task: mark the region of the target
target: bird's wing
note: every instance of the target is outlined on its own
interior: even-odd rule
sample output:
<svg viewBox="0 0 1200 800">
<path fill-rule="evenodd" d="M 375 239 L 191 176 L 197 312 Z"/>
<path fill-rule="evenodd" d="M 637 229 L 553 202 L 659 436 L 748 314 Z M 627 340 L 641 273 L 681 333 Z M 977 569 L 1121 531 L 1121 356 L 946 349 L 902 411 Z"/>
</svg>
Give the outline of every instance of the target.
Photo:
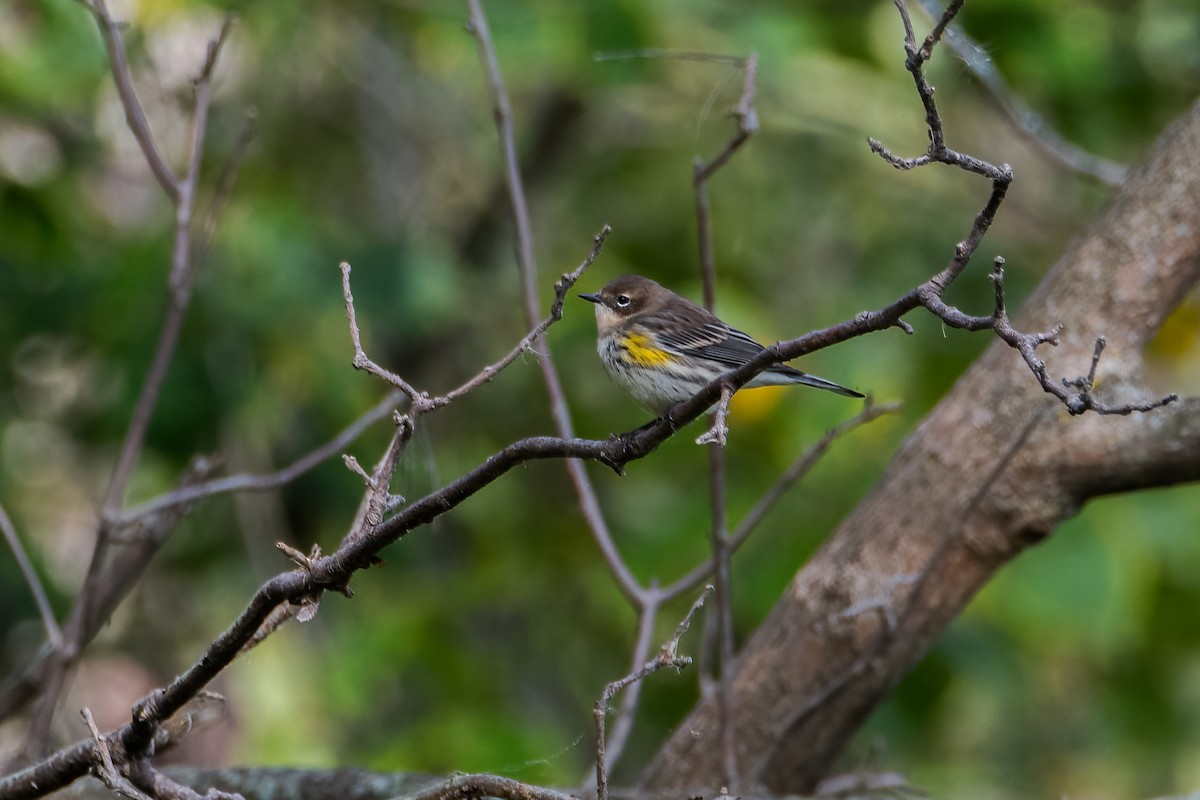
<svg viewBox="0 0 1200 800">
<path fill-rule="evenodd" d="M 655 330 L 660 346 L 683 355 L 702 358 L 733 367 L 739 366 L 762 352 L 764 347 L 748 335 L 717 320 L 711 320 L 685 326 L 674 326 L 672 330 Z"/>
</svg>

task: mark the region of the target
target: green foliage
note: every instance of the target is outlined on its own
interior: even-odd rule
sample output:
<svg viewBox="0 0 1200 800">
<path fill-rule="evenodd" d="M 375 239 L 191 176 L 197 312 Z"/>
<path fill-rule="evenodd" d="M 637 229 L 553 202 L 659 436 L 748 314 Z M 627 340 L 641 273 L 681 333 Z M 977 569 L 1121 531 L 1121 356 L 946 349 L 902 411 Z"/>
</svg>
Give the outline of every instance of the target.
<svg viewBox="0 0 1200 800">
<path fill-rule="evenodd" d="M 221 453 L 229 472 L 275 469 L 326 440 L 383 396 L 384 388 L 352 368 L 336 264 L 349 260 L 367 352 L 420 387 L 443 392 L 500 356 L 524 333 L 510 221 L 484 79 L 458 4 L 247 3 L 219 68 L 202 185 L 203 210 L 251 105 L 260 125 L 216 234 L 129 500 L 168 490 L 193 452 Z M 723 64 L 636 58 L 596 61 L 593 54 L 651 48 L 759 55 L 761 133 L 711 183 L 721 314 L 764 340 L 795 336 L 886 303 L 945 263 L 989 187 L 951 169 L 896 173 L 867 151 L 867 135 L 909 154 L 924 148 L 923 117 L 903 64 L 900 26 L 890 2 L 491 2 L 487 8 L 515 111 L 544 289 L 583 258 L 602 223 L 615 229 L 583 292 L 625 272 L 641 272 L 695 297 L 699 292 L 690 162 L 723 146 L 741 76 Z M 634 623 L 591 542 L 560 463 L 539 463 L 516 471 L 385 553 L 386 566 L 359 576 L 353 602 L 329 596 L 314 623 L 290 626 L 229 671 L 222 686 L 235 710 L 227 756 L 242 763 L 347 764 L 420 771 L 487 770 L 563 785 L 579 780 L 590 760 L 591 706 L 604 683 L 627 672 Z M 60 611 L 68 606 L 91 548 L 94 513 L 153 348 L 164 307 L 171 216 L 122 122 L 99 38 L 85 10 L 69 0 L 12 0 L 0 7 L 0 499 L 12 513 Z M 881 738 L 884 766 L 906 771 L 937 796 L 1130 796 L 1194 789 L 1200 780 L 1195 643 L 1197 494 L 1187 489 L 1104 501 L 1018 561 L 989 586 L 871 723 L 848 766 Z M 962 16 L 1016 89 L 1071 139 L 1105 157 L 1135 162 L 1164 124 L 1190 103 L 1199 77 L 1196 14 L 1185 2 L 978 2 Z M 287 566 L 270 544 L 334 547 L 353 516 L 362 484 L 334 460 L 273 495 L 209 500 L 179 532 L 97 648 L 131 650 L 161 682 L 191 662 L 264 578 Z M 810 356 L 804 369 L 906 405 L 904 414 L 852 434 L 774 511 L 735 562 L 737 626 L 743 637 L 762 619 L 796 570 L 879 475 L 896 446 L 988 342 L 915 315 L 913 338 L 891 331 Z M 931 69 L 954 147 L 1015 165 L 1017 181 L 980 256 L 1008 258 L 1010 295 L 1018 303 L 1110 192 L 1045 160 L 1012 130 L 952 56 L 939 52 Z M 621 478 L 589 465 L 615 536 L 639 578 L 671 580 L 705 557 L 707 462 L 690 428 Z M 411 499 L 455 477 L 520 435 L 551 432 L 541 378 L 531 355 L 462 402 L 428 419 L 394 487 Z M 180 164 L 188 142 L 188 85 L 222 8 L 193 0 L 130 4 L 129 50 L 137 84 L 170 163 Z M 831 394 L 764 391 L 733 417 L 728 507 L 734 524 L 796 455 L 858 407 Z M 600 437 L 640 425 L 646 416 L 607 381 L 595 354 L 591 308 L 573 299 L 549 338 L 581 435 Z M 627 776 L 695 699 L 694 675 L 660 674 L 650 681 Z M 0 557 L 0 668 L 7 674 L 37 646 L 34 610 L 10 560 Z M 1161 346 L 1164 389 L 1196 358 L 1192 324 Z M 976 264 L 950 299 L 972 310 L 991 308 L 991 285 Z M 369 464 L 387 442 L 384 425 L 348 449 Z"/>
</svg>

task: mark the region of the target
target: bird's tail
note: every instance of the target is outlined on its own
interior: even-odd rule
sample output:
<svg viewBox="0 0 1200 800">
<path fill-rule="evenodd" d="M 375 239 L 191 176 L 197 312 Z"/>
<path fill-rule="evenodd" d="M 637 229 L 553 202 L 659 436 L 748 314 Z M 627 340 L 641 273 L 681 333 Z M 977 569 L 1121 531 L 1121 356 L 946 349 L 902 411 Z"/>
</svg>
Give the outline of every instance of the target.
<svg viewBox="0 0 1200 800">
<path fill-rule="evenodd" d="M 856 398 L 864 398 L 863 394 L 823 378 L 802 372 L 799 372 L 795 382 L 833 392 L 840 395 Z"/>
<path fill-rule="evenodd" d="M 863 394 L 823 378 L 796 370 L 783 364 L 772 369 L 766 370 L 748 385 L 767 385 L 800 384 L 830 391 L 843 396 L 858 398 L 864 398 Z"/>
</svg>

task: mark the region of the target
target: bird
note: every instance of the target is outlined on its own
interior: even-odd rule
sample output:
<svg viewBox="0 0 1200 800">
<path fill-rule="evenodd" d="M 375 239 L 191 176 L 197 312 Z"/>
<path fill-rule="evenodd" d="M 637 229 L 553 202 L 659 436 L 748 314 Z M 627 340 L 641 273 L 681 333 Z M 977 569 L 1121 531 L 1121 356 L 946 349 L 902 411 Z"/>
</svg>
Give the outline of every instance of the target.
<svg viewBox="0 0 1200 800">
<path fill-rule="evenodd" d="M 748 335 L 728 325 L 712 313 L 650 279 L 637 275 L 626 275 L 610 281 L 597 292 L 578 295 L 595 306 L 599 356 L 613 380 L 644 407 L 659 416 L 675 404 L 688 399 L 715 378 L 744 364 L 763 352 L 764 346 Z M 861 398 L 865 395 L 833 382 L 781 364 L 770 365 L 746 384 L 745 388 L 799 384 L 827 390 L 848 397 Z"/>
</svg>

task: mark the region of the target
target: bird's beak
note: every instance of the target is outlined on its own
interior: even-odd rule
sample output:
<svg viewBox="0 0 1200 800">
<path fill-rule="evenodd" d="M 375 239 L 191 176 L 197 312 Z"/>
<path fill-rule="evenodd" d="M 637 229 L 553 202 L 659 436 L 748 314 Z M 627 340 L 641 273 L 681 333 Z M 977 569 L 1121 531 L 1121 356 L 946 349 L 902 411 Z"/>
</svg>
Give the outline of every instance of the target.
<svg viewBox="0 0 1200 800">
<path fill-rule="evenodd" d="M 592 303 L 599 304 L 603 303 L 599 295 L 594 293 L 586 293 L 578 295 L 581 298 Z"/>
</svg>

